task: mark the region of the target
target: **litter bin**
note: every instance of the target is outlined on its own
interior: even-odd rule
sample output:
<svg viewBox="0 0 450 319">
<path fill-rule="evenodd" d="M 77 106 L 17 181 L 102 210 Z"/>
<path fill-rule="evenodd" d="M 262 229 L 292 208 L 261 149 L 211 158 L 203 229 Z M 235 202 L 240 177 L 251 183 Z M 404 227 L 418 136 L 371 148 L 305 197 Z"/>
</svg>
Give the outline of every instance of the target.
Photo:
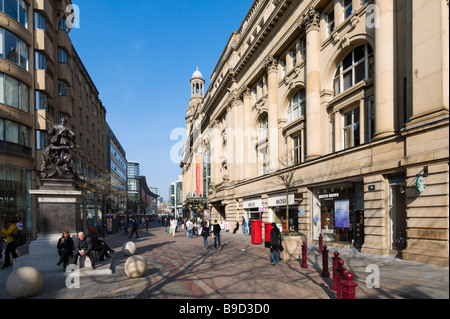
<svg viewBox="0 0 450 319">
<path fill-rule="evenodd" d="M 252 220 L 251 223 L 251 243 L 254 244 L 262 244 L 262 220 Z"/>
<path fill-rule="evenodd" d="M 272 227 L 272 223 L 266 223 L 264 224 L 265 228 L 265 247 L 268 248 L 270 247 L 270 234 Z"/>
</svg>

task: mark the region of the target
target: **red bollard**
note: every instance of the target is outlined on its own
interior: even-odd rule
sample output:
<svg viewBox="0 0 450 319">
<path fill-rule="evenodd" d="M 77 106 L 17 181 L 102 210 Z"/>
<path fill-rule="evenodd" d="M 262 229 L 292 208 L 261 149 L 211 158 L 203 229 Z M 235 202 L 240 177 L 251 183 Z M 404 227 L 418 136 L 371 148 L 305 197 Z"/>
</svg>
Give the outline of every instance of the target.
<svg viewBox="0 0 450 319">
<path fill-rule="evenodd" d="M 345 279 L 347 280 L 342 282 L 342 299 L 355 299 L 357 283 L 352 282 L 354 276 L 351 272 L 347 272 L 346 274 L 345 272 Z"/>
<path fill-rule="evenodd" d="M 325 244 L 323 247 L 322 253 L 322 257 L 323 269 L 322 274 L 321 276 L 325 278 L 329 278 L 330 276 L 328 269 L 328 252 L 327 247 Z"/>
<path fill-rule="evenodd" d="M 305 241 L 304 240 L 302 247 L 302 257 L 301 268 L 308 268 L 307 261 L 307 246 Z"/>
<path fill-rule="evenodd" d="M 338 261 L 342 259 L 339 256 L 339 254 L 336 250 L 334 253 L 334 257 L 332 257 L 333 263 L 332 262 L 333 268 L 332 270 L 333 274 L 333 280 L 331 288 L 333 291 L 337 291 L 337 285 L 338 285 L 341 283 L 337 281 L 337 273 L 336 269 L 338 265 Z"/>
<path fill-rule="evenodd" d="M 323 235 L 321 234 L 319 234 L 319 252 L 322 252 L 323 248 Z"/>
<path fill-rule="evenodd" d="M 339 283 L 337 286 L 337 299 L 342 299 L 342 281 L 343 283 L 346 268 L 342 265 L 344 265 L 344 261 L 339 259 L 337 269 L 336 267 L 337 280 Z"/>
</svg>

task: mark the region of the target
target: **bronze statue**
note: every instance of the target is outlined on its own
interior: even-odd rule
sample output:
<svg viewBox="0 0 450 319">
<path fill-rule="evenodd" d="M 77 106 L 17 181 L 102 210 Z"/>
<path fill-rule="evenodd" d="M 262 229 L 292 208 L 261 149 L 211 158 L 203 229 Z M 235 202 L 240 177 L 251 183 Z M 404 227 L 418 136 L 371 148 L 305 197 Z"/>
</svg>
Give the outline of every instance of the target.
<svg viewBox="0 0 450 319">
<path fill-rule="evenodd" d="M 71 162 L 73 158 L 73 150 L 78 147 L 75 142 L 75 134 L 67 124 L 67 120 L 63 118 L 60 124 L 54 125 L 50 124 L 51 127 L 47 130 L 50 137 L 50 145 L 43 150 L 42 155 L 43 161 L 41 169 L 41 178 L 45 179 L 52 178 L 72 179 L 73 178 L 77 179 L 79 174 L 74 170 Z"/>
</svg>

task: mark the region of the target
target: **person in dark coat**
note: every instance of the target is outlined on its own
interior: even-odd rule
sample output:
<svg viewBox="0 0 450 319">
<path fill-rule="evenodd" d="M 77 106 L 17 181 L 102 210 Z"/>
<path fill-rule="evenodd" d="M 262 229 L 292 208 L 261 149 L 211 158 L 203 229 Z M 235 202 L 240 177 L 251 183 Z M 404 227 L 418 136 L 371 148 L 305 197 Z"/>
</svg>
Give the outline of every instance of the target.
<svg viewBox="0 0 450 319">
<path fill-rule="evenodd" d="M 87 256 L 91 259 L 92 269 L 95 269 L 95 259 L 93 255 L 93 245 L 91 239 L 85 236 L 84 232 L 79 232 L 77 237 L 74 242 L 74 260 L 75 264 L 77 264 L 79 256 Z"/>
<path fill-rule="evenodd" d="M 104 242 L 99 239 L 98 234 L 99 236 L 98 231 L 95 227 L 91 227 L 89 231 L 89 238 L 91 239 L 93 252 L 94 251 L 98 251 L 99 253 L 98 258 L 100 261 L 104 260 L 105 256 L 108 256 L 107 251 L 107 246 Z"/>
<path fill-rule="evenodd" d="M 206 221 L 205 220 L 202 224 L 202 231 L 201 236 L 203 236 L 204 242 L 204 248 L 207 249 L 208 247 L 208 236 L 210 235 L 210 231 Z"/>
<path fill-rule="evenodd" d="M 57 262 L 57 266 L 60 266 L 62 262 L 63 264 L 63 270 L 65 271 L 67 266 L 69 262 L 69 256 L 73 258 L 74 244 L 73 240 L 68 232 L 69 231 L 65 230 L 62 235 L 62 237 L 58 240 L 57 247 L 58 253 L 60 257 L 59 261 Z"/>
<path fill-rule="evenodd" d="M 131 233 L 129 237 L 131 240 L 131 238 L 134 232 L 136 234 L 136 238 L 139 238 L 137 230 L 138 230 L 139 226 L 139 222 L 137 220 L 133 220 L 132 222 L 131 229 L 132 227 Z"/>
<path fill-rule="evenodd" d="M 236 223 L 236 227 L 234 228 L 233 233 L 234 235 L 238 230 L 240 225 L 238 220 Z"/>
<path fill-rule="evenodd" d="M 272 223 L 272 228 L 270 232 L 270 259 L 273 267 L 274 266 L 278 266 L 280 253 L 281 243 L 281 235 L 280 231 L 276 225 L 276 223 Z"/>
</svg>

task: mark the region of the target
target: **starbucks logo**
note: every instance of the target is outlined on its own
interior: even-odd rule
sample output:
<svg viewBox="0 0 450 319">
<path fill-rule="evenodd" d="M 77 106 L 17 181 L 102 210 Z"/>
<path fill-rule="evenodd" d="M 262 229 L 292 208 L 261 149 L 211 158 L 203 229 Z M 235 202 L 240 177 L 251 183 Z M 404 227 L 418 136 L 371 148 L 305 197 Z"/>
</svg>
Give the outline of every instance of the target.
<svg viewBox="0 0 450 319">
<path fill-rule="evenodd" d="M 423 176 L 419 176 L 416 180 L 416 189 L 421 193 L 425 190 L 426 186 L 425 180 Z"/>
</svg>

